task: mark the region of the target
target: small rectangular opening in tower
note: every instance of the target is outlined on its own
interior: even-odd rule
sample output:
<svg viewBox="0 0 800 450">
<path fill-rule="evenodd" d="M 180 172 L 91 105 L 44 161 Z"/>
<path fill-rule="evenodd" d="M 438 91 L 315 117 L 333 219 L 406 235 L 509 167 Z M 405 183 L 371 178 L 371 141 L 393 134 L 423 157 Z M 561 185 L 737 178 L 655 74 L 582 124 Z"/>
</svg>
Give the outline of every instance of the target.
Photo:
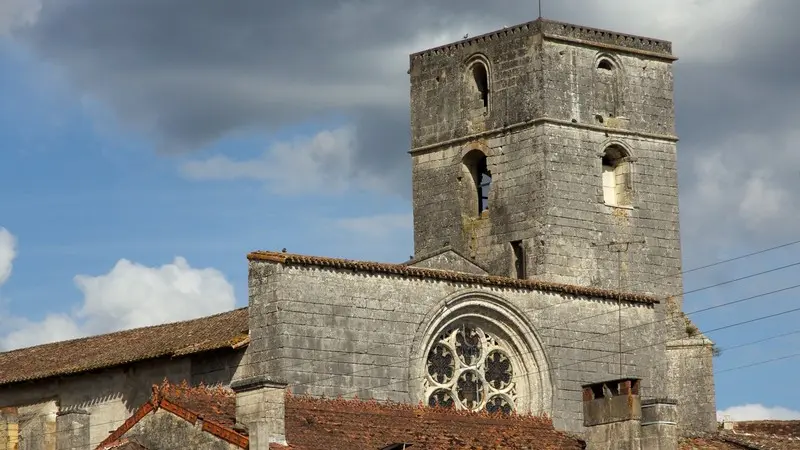
<svg viewBox="0 0 800 450">
<path fill-rule="evenodd" d="M 511 244 L 513 255 L 515 274 L 516 278 L 521 279 L 527 278 L 526 277 L 525 256 L 524 252 L 524 248 L 521 241 L 512 241 Z"/>
</svg>

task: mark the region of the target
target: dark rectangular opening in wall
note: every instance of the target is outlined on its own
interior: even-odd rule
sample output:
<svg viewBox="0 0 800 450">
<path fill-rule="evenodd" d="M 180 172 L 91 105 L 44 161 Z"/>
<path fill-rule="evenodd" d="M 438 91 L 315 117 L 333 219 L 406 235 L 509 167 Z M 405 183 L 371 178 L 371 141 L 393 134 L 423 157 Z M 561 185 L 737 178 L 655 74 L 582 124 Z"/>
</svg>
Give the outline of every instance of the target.
<svg viewBox="0 0 800 450">
<path fill-rule="evenodd" d="M 511 244 L 513 255 L 515 275 L 517 279 L 522 279 L 526 278 L 525 256 L 524 252 L 524 248 L 521 241 L 512 241 Z"/>
<path fill-rule="evenodd" d="M 597 399 L 603 398 L 605 397 L 602 384 L 591 385 L 591 389 L 593 393 L 594 398 Z"/>
</svg>

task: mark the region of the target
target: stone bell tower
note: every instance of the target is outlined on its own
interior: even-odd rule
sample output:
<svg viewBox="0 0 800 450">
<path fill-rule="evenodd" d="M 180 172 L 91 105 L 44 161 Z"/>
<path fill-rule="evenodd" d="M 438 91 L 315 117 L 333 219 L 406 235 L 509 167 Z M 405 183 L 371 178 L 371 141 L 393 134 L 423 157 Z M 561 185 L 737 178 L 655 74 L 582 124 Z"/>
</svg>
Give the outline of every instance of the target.
<svg viewBox="0 0 800 450">
<path fill-rule="evenodd" d="M 681 291 L 681 264 L 672 71 L 673 56 L 668 42 L 539 19 L 535 21 L 410 55 L 415 258 L 450 246 L 496 275 L 543 279 L 568 283 L 668 295 Z"/>
<path fill-rule="evenodd" d="M 683 426 L 709 431 L 716 427 L 711 342 L 701 334 L 690 334 L 691 323 L 683 316 L 676 145 L 671 42 L 541 19 L 410 55 L 413 193 L 415 260 L 450 247 L 493 275 L 541 280 L 633 292 L 643 292 L 662 297 L 664 335 L 674 339 L 653 348 L 654 358 L 664 358 L 668 366 L 667 389 L 678 402 L 678 415 Z"/>
</svg>

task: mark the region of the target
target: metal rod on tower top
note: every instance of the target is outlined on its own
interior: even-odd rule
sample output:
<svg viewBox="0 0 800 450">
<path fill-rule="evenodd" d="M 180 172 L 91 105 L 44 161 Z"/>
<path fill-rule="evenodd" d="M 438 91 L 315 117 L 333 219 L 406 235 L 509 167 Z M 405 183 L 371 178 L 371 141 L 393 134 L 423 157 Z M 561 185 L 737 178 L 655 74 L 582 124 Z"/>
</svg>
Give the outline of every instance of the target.
<svg viewBox="0 0 800 450">
<path fill-rule="evenodd" d="M 541 18 L 542 18 L 542 11 L 541 0 L 538 0 L 538 17 Z"/>
</svg>

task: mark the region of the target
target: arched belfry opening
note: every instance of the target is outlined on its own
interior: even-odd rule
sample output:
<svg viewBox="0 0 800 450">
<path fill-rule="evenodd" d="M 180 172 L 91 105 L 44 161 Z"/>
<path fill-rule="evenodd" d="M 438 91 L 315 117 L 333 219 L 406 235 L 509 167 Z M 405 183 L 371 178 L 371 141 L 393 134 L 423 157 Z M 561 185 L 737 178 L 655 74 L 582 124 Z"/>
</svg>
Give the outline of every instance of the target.
<svg viewBox="0 0 800 450">
<path fill-rule="evenodd" d="M 492 77 L 491 68 L 488 59 L 482 54 L 474 54 L 467 59 L 464 63 L 464 80 L 465 84 L 467 101 L 465 106 L 472 114 L 472 120 L 476 120 L 475 113 L 479 116 L 488 114 L 491 105 L 492 87 Z"/>
<path fill-rule="evenodd" d="M 623 116 L 621 96 L 621 70 L 617 62 L 610 56 L 602 55 L 597 58 L 595 64 L 593 88 L 595 107 L 595 114 L 601 117 L 607 117 L 611 118 Z"/>
<path fill-rule="evenodd" d="M 469 152 L 465 155 L 462 161 L 462 183 L 466 180 L 466 189 L 463 193 L 465 202 L 468 209 L 472 213 L 469 215 L 479 216 L 485 211 L 489 210 L 489 195 L 491 190 L 492 180 L 491 172 L 489 168 L 487 156 L 480 150 L 475 149 Z"/>
<path fill-rule="evenodd" d="M 608 146 L 604 151 L 602 158 L 602 173 L 603 195 L 604 203 L 610 206 L 621 207 L 631 207 L 633 198 L 632 172 L 631 159 L 629 152 L 621 146 L 616 144 Z"/>
<path fill-rule="evenodd" d="M 471 69 L 474 85 L 475 88 L 483 104 L 484 109 L 488 110 L 489 104 L 489 96 L 490 92 L 489 87 L 489 77 L 487 68 L 481 61 L 477 61 L 472 64 Z"/>
<path fill-rule="evenodd" d="M 612 63 L 608 59 L 604 58 L 602 58 L 598 61 L 597 66 L 597 68 L 601 70 L 609 71 L 613 71 L 614 67 Z"/>
</svg>

